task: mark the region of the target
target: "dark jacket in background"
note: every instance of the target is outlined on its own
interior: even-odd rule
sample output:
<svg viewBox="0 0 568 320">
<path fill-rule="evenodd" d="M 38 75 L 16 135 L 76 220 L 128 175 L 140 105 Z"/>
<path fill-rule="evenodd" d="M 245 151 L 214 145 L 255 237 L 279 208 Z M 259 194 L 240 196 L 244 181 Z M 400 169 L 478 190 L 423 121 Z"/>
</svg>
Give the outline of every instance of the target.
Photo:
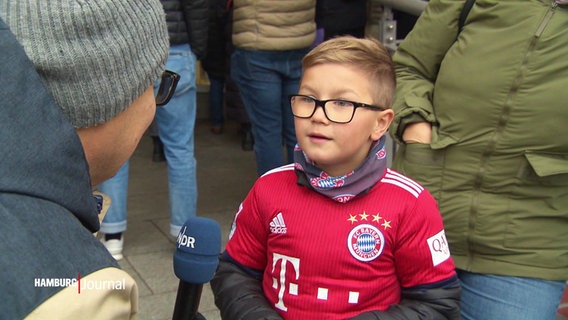
<svg viewBox="0 0 568 320">
<path fill-rule="evenodd" d="M 166 13 L 166 18 L 171 45 L 189 43 L 192 50 L 199 60 L 203 59 L 206 55 L 207 49 L 209 18 L 209 5 L 207 0 L 166 0 L 161 2 Z"/>
<path fill-rule="evenodd" d="M 340 35 L 352 35 L 358 37 L 363 37 L 364 35 L 367 18 L 367 0 L 318 0 L 316 4 L 316 21 L 317 27 L 325 29 L 325 40 Z"/>
<path fill-rule="evenodd" d="M 207 54 L 206 58 L 202 61 L 202 65 L 209 77 L 223 78 L 225 84 L 224 101 L 226 114 L 228 118 L 236 120 L 241 125 L 250 126 L 250 121 L 246 112 L 240 93 L 236 84 L 230 75 L 230 57 L 234 48 L 231 37 L 232 33 L 232 22 L 233 6 L 229 5 L 227 0 L 211 0 L 209 16 L 209 30 Z"/>
<path fill-rule="evenodd" d="M 202 65 L 210 78 L 224 78 L 228 72 L 229 47 L 230 35 L 227 31 L 228 12 L 226 8 L 226 4 L 227 0 L 210 0 L 209 13 L 209 30 L 207 52 L 206 58 L 202 61 Z"/>
</svg>

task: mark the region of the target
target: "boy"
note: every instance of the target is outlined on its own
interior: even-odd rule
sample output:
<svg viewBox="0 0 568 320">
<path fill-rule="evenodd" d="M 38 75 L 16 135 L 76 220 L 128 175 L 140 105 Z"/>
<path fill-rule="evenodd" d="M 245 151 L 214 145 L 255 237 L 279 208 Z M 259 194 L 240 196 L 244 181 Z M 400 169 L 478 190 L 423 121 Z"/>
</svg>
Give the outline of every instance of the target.
<svg viewBox="0 0 568 320">
<path fill-rule="evenodd" d="M 299 94 L 290 97 L 298 143 L 295 149 L 295 164 L 274 169 L 259 178 L 237 212 L 228 242 L 212 285 L 217 305 L 226 319 L 458 319 L 460 288 L 444 234 L 443 224 L 434 199 L 422 186 L 386 167 L 385 133 L 395 114 L 390 107 L 395 86 L 394 72 L 390 56 L 377 40 L 340 37 L 322 43 L 305 56 L 302 62 L 303 70 Z"/>
</svg>

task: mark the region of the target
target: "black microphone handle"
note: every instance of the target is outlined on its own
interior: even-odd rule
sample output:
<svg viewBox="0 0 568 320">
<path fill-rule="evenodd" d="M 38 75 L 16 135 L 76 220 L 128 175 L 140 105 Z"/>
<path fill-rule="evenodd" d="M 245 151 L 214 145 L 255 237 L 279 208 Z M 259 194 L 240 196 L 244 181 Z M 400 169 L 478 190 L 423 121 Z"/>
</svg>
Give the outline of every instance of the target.
<svg viewBox="0 0 568 320">
<path fill-rule="evenodd" d="M 203 284 L 193 284 L 180 280 L 177 293 L 173 316 L 172 320 L 193 320 L 196 318 L 197 314 L 203 287 Z"/>
</svg>

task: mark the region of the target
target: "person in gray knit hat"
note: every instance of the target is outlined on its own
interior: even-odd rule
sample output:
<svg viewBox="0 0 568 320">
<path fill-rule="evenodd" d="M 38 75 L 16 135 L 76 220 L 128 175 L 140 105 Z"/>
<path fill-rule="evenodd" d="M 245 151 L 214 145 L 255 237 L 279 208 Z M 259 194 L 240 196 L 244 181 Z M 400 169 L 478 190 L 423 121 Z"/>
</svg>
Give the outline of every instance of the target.
<svg viewBox="0 0 568 320">
<path fill-rule="evenodd" d="M 159 0 L 28 0 L 16 1 L 0 0 L 0 143 L 3 152 L 0 170 L 0 264 L 0 308 L 4 319 L 107 319 L 136 317 L 138 305 L 138 288 L 132 277 L 122 270 L 106 249 L 93 235 L 100 227 L 100 220 L 109 205 L 101 195 L 93 195 L 93 185 L 112 176 L 131 155 L 154 116 L 156 105 L 165 104 L 173 94 L 178 75 L 164 70 L 168 54 L 169 44 L 164 12 Z M 156 95 L 152 86 L 161 76 L 162 84 Z"/>
<path fill-rule="evenodd" d="M 24 48 L 28 56 L 35 66 L 40 76 L 71 123 L 78 128 L 94 126 L 107 121 L 125 109 L 145 91 L 162 73 L 167 55 L 168 35 L 166 29 L 156 29 L 156 25 L 162 18 L 158 15 L 149 20 L 133 18 L 142 17 L 152 8 L 147 1 L 138 3 L 130 1 L 55 1 L 2 1 L 0 14 Z M 131 19 L 124 19 L 127 15 L 132 15 Z"/>
<path fill-rule="evenodd" d="M 159 1 L 91 1 L 85 0 L 23 1 L 11 1 L 1 0 L 0 14 L 23 47 L 43 81 L 72 125 L 77 128 L 83 144 L 92 144 L 99 147 L 95 150 L 85 149 L 90 165 L 93 185 L 113 176 L 118 169 L 116 162 L 124 163 L 138 142 L 122 146 L 117 150 L 108 145 L 100 145 L 100 137 L 96 134 L 96 141 L 91 141 L 93 129 L 85 129 L 117 122 L 114 118 L 134 102 L 144 93 L 151 95 L 149 88 L 163 72 L 168 53 L 168 29 L 163 27 L 164 13 L 149 15 L 158 11 Z M 120 138 L 128 139 L 145 131 L 147 126 L 143 120 L 137 127 L 130 123 L 127 131 L 122 128 L 112 133 L 114 146 L 121 146 Z M 115 130 L 107 129 L 108 134 Z M 114 152 L 114 157 L 107 157 Z M 123 119 L 129 116 L 121 115 Z"/>
</svg>

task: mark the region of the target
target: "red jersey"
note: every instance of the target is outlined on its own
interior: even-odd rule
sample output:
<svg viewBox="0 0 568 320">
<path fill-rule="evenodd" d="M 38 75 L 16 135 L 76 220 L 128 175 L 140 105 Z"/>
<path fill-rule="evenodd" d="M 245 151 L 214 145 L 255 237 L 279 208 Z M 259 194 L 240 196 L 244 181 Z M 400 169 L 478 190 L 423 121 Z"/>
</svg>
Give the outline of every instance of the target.
<svg viewBox="0 0 568 320">
<path fill-rule="evenodd" d="M 442 220 L 435 200 L 422 186 L 410 179 L 388 168 L 379 182 L 367 192 L 345 203 L 341 203 L 324 196 L 305 186 L 299 185 L 292 164 L 271 171 L 259 178 L 241 205 L 236 215 L 226 249 L 230 256 L 238 262 L 248 267 L 263 271 L 262 286 L 267 299 L 284 319 L 346 319 L 370 310 L 386 310 L 389 306 L 400 302 L 401 289 L 438 282 L 452 277 L 455 273 L 444 232 Z"/>
</svg>

